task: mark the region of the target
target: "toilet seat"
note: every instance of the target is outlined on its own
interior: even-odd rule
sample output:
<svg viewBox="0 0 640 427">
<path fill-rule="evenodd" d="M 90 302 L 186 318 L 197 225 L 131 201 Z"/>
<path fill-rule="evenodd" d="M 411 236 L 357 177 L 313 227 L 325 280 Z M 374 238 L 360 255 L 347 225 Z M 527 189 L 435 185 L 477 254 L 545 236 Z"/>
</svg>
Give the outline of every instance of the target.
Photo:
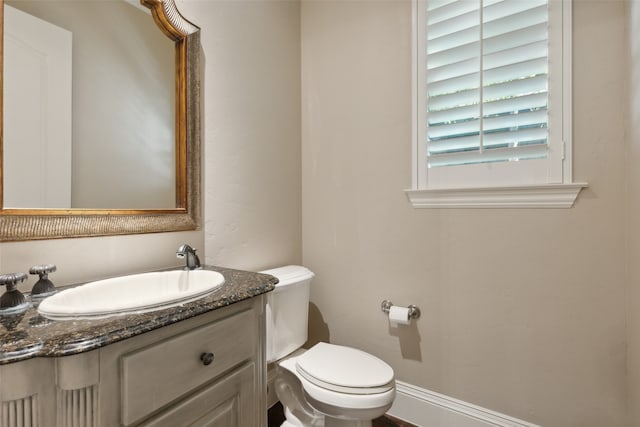
<svg viewBox="0 0 640 427">
<path fill-rule="evenodd" d="M 381 410 L 380 414 L 373 417 L 374 418 L 385 412 L 391 405 L 395 396 L 395 386 L 385 392 L 370 394 L 354 394 L 334 391 L 317 385 L 307 380 L 298 371 L 296 366 L 299 355 L 279 361 L 277 365 L 279 369 L 285 369 L 295 375 L 302 385 L 306 398 L 313 407 L 324 414 L 334 416 L 341 416 L 352 411 L 359 411 L 374 410 L 378 412 Z"/>
<path fill-rule="evenodd" d="M 395 387 L 394 374 L 392 368 L 383 361 L 372 355 L 357 349 L 336 345 L 321 342 L 296 358 L 296 372 L 307 381 L 320 388 L 340 393 L 363 395 L 385 393 Z"/>
</svg>

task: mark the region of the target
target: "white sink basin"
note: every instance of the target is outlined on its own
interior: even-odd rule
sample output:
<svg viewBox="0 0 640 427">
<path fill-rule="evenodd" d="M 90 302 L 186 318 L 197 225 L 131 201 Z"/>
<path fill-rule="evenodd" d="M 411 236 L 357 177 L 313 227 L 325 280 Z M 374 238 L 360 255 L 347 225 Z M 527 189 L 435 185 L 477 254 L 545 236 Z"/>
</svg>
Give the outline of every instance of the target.
<svg viewBox="0 0 640 427">
<path fill-rule="evenodd" d="M 57 320 L 67 320 L 87 318 L 103 318 L 123 314 L 147 312 L 180 305 L 200 298 L 213 291 L 224 283 L 224 277 L 218 272 L 207 270 L 171 270 L 173 271 L 154 272 L 131 275 L 96 281 L 62 291 L 42 301 L 37 310 L 45 317 Z"/>
</svg>

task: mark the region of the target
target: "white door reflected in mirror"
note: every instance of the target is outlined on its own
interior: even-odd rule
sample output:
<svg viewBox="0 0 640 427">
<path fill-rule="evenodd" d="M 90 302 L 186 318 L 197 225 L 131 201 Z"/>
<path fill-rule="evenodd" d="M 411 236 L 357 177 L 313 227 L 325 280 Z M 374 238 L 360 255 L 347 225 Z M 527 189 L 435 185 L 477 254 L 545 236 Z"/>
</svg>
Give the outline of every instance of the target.
<svg viewBox="0 0 640 427">
<path fill-rule="evenodd" d="M 72 33 L 5 4 L 4 58 L 4 80 L 11 83 L 4 88 L 4 139 L 11 142 L 4 144 L 4 206 L 26 208 L 71 208 L 72 92 Z"/>
</svg>

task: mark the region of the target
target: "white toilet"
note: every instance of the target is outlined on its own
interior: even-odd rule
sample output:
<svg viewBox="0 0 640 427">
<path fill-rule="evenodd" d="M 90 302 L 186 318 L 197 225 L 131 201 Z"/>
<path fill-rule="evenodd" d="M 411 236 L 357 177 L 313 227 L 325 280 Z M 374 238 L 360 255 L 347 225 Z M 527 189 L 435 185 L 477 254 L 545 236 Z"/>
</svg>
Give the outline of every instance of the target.
<svg viewBox="0 0 640 427">
<path fill-rule="evenodd" d="M 281 425 L 287 427 L 307 427 L 314 426 L 337 427 L 371 427 L 371 420 L 382 415 L 390 408 L 395 396 L 395 385 L 394 372 L 388 364 L 374 356 L 353 348 L 320 342 L 307 351 L 300 348 L 307 340 L 309 290 L 314 274 L 303 266 L 286 266 L 262 272 L 277 277 L 279 282 L 274 291 L 269 294 L 266 308 L 267 362 L 276 364 L 277 368 L 273 387 L 285 410 L 286 421 Z"/>
</svg>

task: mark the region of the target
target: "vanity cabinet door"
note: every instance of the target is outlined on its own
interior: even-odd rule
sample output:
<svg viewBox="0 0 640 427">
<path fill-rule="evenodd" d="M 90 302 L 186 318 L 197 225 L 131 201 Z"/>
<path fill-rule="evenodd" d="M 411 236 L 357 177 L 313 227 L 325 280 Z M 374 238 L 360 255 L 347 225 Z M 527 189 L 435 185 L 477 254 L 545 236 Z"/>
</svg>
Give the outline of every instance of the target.
<svg viewBox="0 0 640 427">
<path fill-rule="evenodd" d="M 251 427 L 257 425 L 253 419 L 252 400 L 255 366 L 252 362 L 240 368 L 222 379 L 207 386 L 174 406 L 170 409 L 147 422 L 143 423 L 141 427 L 173 427 L 177 426 L 194 427 Z"/>
</svg>

